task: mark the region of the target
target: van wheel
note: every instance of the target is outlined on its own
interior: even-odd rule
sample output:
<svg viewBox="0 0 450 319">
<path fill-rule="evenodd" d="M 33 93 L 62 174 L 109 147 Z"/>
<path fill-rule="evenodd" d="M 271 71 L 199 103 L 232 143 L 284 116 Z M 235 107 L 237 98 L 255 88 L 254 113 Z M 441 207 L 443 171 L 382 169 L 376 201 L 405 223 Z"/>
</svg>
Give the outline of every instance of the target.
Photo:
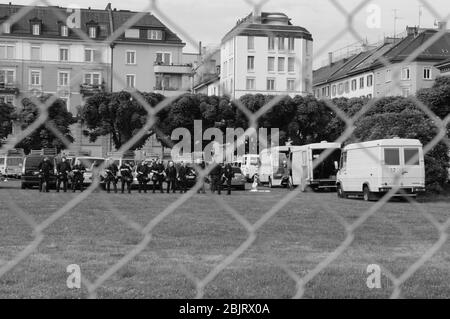
<svg viewBox="0 0 450 319">
<path fill-rule="evenodd" d="M 363 191 L 363 197 L 364 201 L 368 202 L 373 200 L 373 197 L 370 191 L 368 186 L 364 186 Z"/>
<path fill-rule="evenodd" d="M 338 185 L 337 188 L 337 194 L 338 198 L 344 199 L 345 198 L 346 198 L 345 192 L 343 190 L 341 185 Z"/>
</svg>

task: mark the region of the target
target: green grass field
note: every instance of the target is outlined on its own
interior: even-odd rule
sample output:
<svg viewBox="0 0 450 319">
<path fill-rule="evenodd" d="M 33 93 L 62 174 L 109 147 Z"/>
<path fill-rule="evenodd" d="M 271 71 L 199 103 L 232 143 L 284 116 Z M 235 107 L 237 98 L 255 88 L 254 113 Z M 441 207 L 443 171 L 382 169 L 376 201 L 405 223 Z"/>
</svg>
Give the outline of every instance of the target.
<svg viewBox="0 0 450 319">
<path fill-rule="evenodd" d="M 59 219 L 45 231 L 45 238 L 35 251 L 12 270 L 0 278 L 0 298 L 87 298 L 87 288 L 71 290 L 66 287 L 66 265 L 79 264 L 83 275 L 93 282 L 142 240 L 142 236 L 111 213 L 111 207 L 140 225 L 145 225 L 181 194 L 138 194 L 126 195 L 97 192 Z M 299 276 L 305 275 L 339 246 L 347 235 L 332 212 L 352 223 L 374 204 L 357 200 L 339 200 L 335 193 L 305 193 L 298 196 L 284 207 L 257 232 L 257 237 L 253 245 L 205 287 L 205 298 L 290 298 L 296 294 L 296 284 L 279 264 L 284 264 Z M 209 195 L 196 195 L 160 223 L 155 229 L 152 240 L 144 251 L 104 283 L 97 291 L 99 298 L 191 298 L 196 296 L 195 285 L 183 274 L 181 265 L 199 278 L 203 278 L 218 264 L 248 238 L 246 229 Z M 392 283 L 383 275 L 381 289 L 369 290 L 366 285 L 366 267 L 373 263 L 381 264 L 398 277 L 419 258 L 439 239 L 439 233 L 415 206 L 403 201 L 391 201 L 357 229 L 354 240 L 348 249 L 307 284 L 304 298 L 384 298 L 392 294 Z M 40 223 L 77 194 L 41 194 L 36 190 L 19 190 L 19 182 L 0 183 L 0 267 L 26 247 L 34 237 L 31 229 L 8 204 L 12 202 Z M 450 239 L 402 287 L 402 298 L 450 298 Z M 279 189 L 268 193 L 235 192 L 232 196 L 222 196 L 223 200 L 240 213 L 252 224 L 287 194 L 287 190 Z M 436 199 L 422 203 L 421 207 L 442 223 L 450 217 L 450 201 Z"/>
</svg>

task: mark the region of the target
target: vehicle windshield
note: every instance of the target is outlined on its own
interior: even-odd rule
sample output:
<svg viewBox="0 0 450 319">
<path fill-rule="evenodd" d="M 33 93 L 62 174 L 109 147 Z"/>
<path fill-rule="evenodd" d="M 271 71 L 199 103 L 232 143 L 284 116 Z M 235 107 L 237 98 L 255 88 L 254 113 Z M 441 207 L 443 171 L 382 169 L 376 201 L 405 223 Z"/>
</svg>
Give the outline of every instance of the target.
<svg viewBox="0 0 450 319">
<path fill-rule="evenodd" d="M 251 158 L 250 161 L 250 165 L 258 165 L 258 158 L 254 157 L 255 158 Z"/>
<path fill-rule="evenodd" d="M 242 174 L 242 172 L 240 168 L 238 167 L 233 167 L 232 170 L 233 168 L 233 173 L 238 174 Z"/>
<path fill-rule="evenodd" d="M 82 163 L 84 167 L 90 169 L 94 164 L 94 167 L 98 167 L 102 165 L 103 164 L 105 160 L 100 158 L 79 158 L 80 162 Z"/>
</svg>

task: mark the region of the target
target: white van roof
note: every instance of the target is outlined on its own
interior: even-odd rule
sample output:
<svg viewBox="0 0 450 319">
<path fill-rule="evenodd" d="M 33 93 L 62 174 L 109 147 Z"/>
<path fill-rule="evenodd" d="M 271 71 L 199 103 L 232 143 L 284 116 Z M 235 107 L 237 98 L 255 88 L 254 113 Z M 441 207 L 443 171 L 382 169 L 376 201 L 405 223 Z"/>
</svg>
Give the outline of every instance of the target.
<svg viewBox="0 0 450 319">
<path fill-rule="evenodd" d="M 407 139 L 394 138 L 390 139 L 386 139 L 370 141 L 366 142 L 356 143 L 350 144 L 345 147 L 344 150 L 357 149 L 364 148 L 368 148 L 381 146 L 382 147 L 389 147 L 412 146 L 422 147 L 422 143 L 419 140 L 415 139 Z"/>
</svg>

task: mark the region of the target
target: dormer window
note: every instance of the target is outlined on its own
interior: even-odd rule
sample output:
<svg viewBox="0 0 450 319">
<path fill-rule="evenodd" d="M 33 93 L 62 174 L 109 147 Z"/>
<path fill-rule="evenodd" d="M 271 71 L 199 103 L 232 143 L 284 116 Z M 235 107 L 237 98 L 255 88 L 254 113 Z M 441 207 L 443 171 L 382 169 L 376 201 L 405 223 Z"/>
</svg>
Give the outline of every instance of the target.
<svg viewBox="0 0 450 319">
<path fill-rule="evenodd" d="M 41 27 L 40 24 L 36 24 L 38 23 L 32 25 L 32 34 L 35 35 L 40 35 L 41 31 Z"/>
<path fill-rule="evenodd" d="M 68 27 L 65 25 L 61 25 L 60 32 L 62 37 L 68 37 L 69 33 Z"/>
<path fill-rule="evenodd" d="M 30 23 L 31 31 L 32 35 L 36 35 L 37 36 L 41 35 L 42 29 L 42 20 L 40 20 L 40 19 L 36 17 L 31 20 L 30 19 Z"/>
<path fill-rule="evenodd" d="M 97 36 L 97 27 L 93 26 L 90 26 L 89 29 L 89 37 L 92 38 L 96 38 Z"/>
<path fill-rule="evenodd" d="M 6 34 L 9 34 L 11 31 L 11 26 L 9 22 L 4 22 L 2 25 L 2 32 Z"/>
<path fill-rule="evenodd" d="M 148 30 L 148 39 L 153 40 L 162 40 L 163 34 L 162 30 L 156 30 L 150 29 L 152 30 Z"/>
</svg>

